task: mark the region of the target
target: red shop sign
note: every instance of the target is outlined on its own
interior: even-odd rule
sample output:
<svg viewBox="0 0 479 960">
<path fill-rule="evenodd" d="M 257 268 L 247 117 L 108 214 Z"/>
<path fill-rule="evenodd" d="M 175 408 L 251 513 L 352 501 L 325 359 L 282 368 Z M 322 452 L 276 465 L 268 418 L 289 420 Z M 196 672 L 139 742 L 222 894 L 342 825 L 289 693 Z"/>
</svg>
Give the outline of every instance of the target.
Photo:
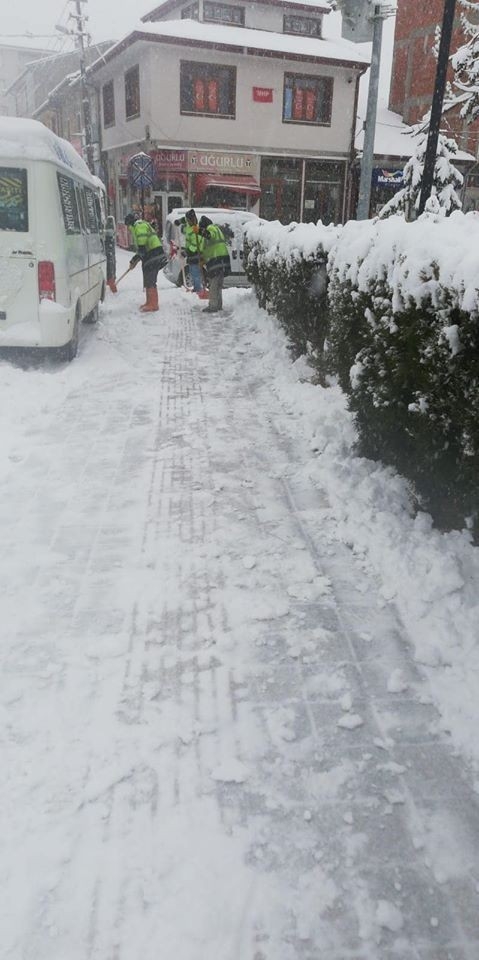
<svg viewBox="0 0 479 960">
<path fill-rule="evenodd" d="M 176 171 L 174 170 L 186 171 L 187 167 L 187 151 L 166 150 L 151 151 L 150 155 L 155 165 L 157 172 L 166 171 Z"/>
<path fill-rule="evenodd" d="M 273 88 L 268 88 L 253 86 L 253 101 L 265 103 L 273 103 Z"/>
</svg>

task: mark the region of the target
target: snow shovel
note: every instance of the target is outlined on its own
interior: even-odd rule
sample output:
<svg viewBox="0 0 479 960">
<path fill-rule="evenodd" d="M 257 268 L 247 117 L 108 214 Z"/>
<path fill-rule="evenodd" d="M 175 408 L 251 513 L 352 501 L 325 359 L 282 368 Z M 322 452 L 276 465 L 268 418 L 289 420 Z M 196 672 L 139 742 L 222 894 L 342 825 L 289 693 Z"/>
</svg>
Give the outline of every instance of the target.
<svg viewBox="0 0 479 960">
<path fill-rule="evenodd" d="M 135 264 L 133 267 L 129 266 L 127 270 L 117 279 L 111 279 L 107 282 L 110 289 L 113 293 L 117 293 L 117 286 L 120 281 L 130 272 L 134 269 Z"/>
</svg>

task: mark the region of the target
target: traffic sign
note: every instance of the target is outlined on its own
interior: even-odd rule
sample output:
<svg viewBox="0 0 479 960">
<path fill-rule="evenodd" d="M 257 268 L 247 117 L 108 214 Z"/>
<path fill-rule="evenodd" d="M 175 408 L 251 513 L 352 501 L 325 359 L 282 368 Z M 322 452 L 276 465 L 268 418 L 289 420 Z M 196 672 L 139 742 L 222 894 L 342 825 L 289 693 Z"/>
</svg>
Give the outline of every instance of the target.
<svg viewBox="0 0 479 960">
<path fill-rule="evenodd" d="M 142 152 L 130 158 L 128 166 L 128 171 L 130 186 L 140 189 L 151 187 L 154 181 L 154 164 L 151 158 L 146 154 Z"/>
</svg>

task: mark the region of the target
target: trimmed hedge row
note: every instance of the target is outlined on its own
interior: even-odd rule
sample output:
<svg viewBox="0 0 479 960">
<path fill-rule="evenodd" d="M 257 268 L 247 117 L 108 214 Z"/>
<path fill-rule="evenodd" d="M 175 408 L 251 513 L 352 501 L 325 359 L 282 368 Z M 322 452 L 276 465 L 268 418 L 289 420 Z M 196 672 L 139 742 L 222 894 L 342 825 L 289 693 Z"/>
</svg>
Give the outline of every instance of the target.
<svg viewBox="0 0 479 960">
<path fill-rule="evenodd" d="M 278 223 L 260 222 L 245 234 L 245 270 L 254 289 L 260 306 L 276 316 L 289 336 L 294 357 L 306 354 L 315 356 L 318 360 L 323 355 L 325 338 L 328 330 L 327 271 L 328 254 L 339 233 L 339 227 L 318 227 L 312 224 L 291 224 L 285 228 Z"/>
<path fill-rule="evenodd" d="M 291 254 L 292 239 L 299 227 L 286 228 L 276 224 L 250 228 L 247 240 L 246 269 L 261 305 L 278 316 L 297 352 L 308 353 L 322 376 L 325 371 L 337 378 L 346 395 L 358 427 L 358 453 L 393 466 L 413 483 L 421 508 L 428 510 L 442 529 L 462 528 L 465 522 L 479 535 L 479 216 L 457 213 L 446 219 L 426 214 L 411 224 L 396 216 L 384 221 L 350 222 L 333 234 L 318 224 L 316 251 L 310 235 L 304 262 L 298 243 Z M 314 291 L 315 268 L 327 272 L 327 283 Z"/>
</svg>

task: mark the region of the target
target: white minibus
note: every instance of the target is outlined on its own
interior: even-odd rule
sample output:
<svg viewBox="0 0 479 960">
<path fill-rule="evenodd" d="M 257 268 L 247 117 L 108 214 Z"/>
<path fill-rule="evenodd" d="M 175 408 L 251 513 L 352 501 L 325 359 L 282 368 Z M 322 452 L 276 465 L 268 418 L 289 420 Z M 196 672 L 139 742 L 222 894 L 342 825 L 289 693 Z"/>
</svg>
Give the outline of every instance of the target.
<svg viewBox="0 0 479 960">
<path fill-rule="evenodd" d="M 100 180 L 91 175 L 85 163 L 69 142 L 58 137 L 39 121 L 0 116 L 0 353 L 6 348 L 53 349 L 70 360 L 76 355 L 81 321 L 97 320 L 99 302 L 104 299 L 106 286 L 106 265 L 104 235 L 105 210 L 104 189 Z"/>
</svg>

